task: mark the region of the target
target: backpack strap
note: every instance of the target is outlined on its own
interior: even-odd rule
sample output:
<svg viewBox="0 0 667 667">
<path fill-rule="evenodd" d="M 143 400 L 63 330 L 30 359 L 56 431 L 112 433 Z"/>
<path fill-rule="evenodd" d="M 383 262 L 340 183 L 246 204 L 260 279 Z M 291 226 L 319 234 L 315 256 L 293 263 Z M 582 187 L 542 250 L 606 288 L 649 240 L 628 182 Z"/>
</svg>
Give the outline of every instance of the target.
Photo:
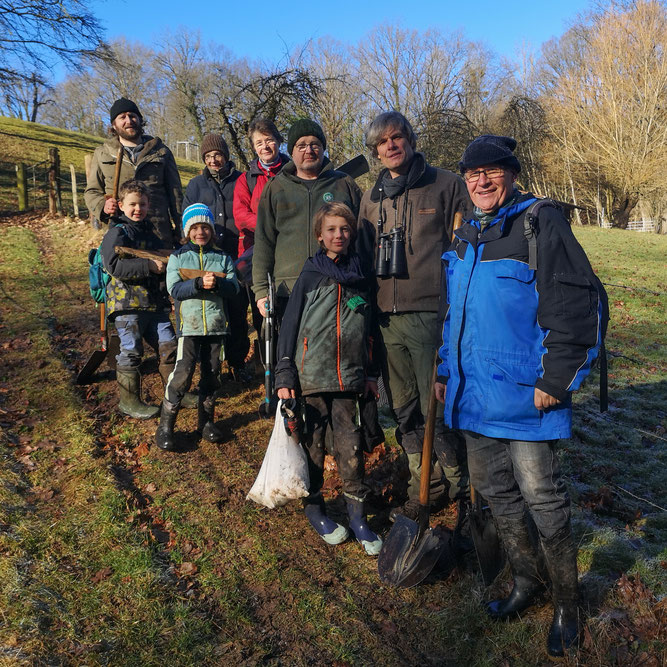
<svg viewBox="0 0 667 667">
<path fill-rule="evenodd" d="M 551 199 L 546 198 L 544 199 L 538 199 L 529 206 L 524 217 L 524 235 L 528 243 L 528 251 L 529 267 L 532 271 L 537 269 L 537 233 L 539 214 L 540 209 L 544 206 L 551 206 L 555 208 L 559 208 L 557 204 Z"/>
</svg>

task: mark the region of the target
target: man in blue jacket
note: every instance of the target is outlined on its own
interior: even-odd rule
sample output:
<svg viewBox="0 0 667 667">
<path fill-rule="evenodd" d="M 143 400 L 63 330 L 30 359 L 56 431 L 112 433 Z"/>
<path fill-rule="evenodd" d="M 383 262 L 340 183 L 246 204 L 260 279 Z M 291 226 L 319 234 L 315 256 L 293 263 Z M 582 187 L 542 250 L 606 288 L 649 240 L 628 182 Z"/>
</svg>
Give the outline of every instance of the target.
<svg viewBox="0 0 667 667">
<path fill-rule="evenodd" d="M 465 150 L 459 166 L 475 209 L 473 218 L 456 231 L 453 243 L 443 257 L 443 304 L 446 308 L 436 395 L 445 405 L 445 421 L 450 427 L 461 430 L 466 440 L 470 482 L 488 500 L 499 529 L 511 566 L 515 586 L 508 598 L 488 602 L 487 611 L 494 619 L 512 619 L 534 603 L 546 586 L 538 564 L 538 547 L 543 552 L 552 586 L 554 617 L 546 644 L 550 657 L 560 657 L 578 640 L 579 628 L 576 550 L 570 526 L 570 503 L 555 454 L 556 441 L 571 434 L 571 393 L 579 388 L 598 353 L 601 341 L 601 301 L 587 257 L 561 213 L 553 206 L 541 207 L 537 223 L 537 270 L 531 269 L 524 217 L 535 196 L 518 192 L 514 185 L 521 167 L 513 152 L 517 141 L 508 137 L 485 135 L 474 140 Z M 530 527 L 537 526 L 539 547 Z"/>
</svg>

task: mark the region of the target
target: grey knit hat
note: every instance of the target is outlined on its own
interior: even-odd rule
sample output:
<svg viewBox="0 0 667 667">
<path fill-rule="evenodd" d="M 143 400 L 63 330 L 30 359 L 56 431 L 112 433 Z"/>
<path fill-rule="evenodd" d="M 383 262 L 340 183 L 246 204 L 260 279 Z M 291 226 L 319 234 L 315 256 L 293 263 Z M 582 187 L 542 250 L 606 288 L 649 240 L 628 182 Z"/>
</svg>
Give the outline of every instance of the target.
<svg viewBox="0 0 667 667">
<path fill-rule="evenodd" d="M 303 118 L 293 123 L 289 130 L 288 137 L 288 144 L 287 146 L 289 155 L 291 156 L 295 144 L 302 136 L 314 136 L 321 141 L 324 149 L 326 149 L 326 139 L 323 131 L 320 125 L 311 119 Z"/>
<path fill-rule="evenodd" d="M 518 143 L 514 138 L 496 135 L 482 135 L 473 140 L 464 151 L 459 167 L 462 174 L 466 171 L 484 165 L 496 164 L 511 170 L 518 174 L 522 170 L 519 161 L 513 153 Z"/>
</svg>

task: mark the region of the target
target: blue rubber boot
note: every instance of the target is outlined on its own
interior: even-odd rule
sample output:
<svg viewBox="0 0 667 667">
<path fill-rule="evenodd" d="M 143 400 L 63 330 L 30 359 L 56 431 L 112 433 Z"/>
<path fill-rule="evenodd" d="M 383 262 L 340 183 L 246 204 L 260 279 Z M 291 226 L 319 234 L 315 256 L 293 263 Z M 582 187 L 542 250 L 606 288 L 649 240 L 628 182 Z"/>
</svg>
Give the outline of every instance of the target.
<svg viewBox="0 0 667 667">
<path fill-rule="evenodd" d="M 327 517 L 324 501 L 320 493 L 304 499 L 304 511 L 311 525 L 327 544 L 332 545 L 337 545 L 342 543 L 348 538 L 349 534 L 348 529 Z"/>
<path fill-rule="evenodd" d="M 350 528 L 354 534 L 358 542 L 360 542 L 369 556 L 377 556 L 381 549 L 383 543 L 381 538 L 371 530 L 366 521 L 366 515 L 364 501 L 356 497 L 345 495 L 349 519 Z"/>
</svg>

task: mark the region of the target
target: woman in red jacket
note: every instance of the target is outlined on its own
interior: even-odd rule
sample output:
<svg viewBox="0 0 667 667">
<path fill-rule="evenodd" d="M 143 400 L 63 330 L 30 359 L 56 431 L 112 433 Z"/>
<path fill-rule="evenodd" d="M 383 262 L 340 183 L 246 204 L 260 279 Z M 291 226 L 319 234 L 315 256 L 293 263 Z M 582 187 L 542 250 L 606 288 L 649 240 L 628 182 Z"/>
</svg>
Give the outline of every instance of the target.
<svg viewBox="0 0 667 667">
<path fill-rule="evenodd" d="M 236 180 L 233 198 L 233 215 L 236 226 L 240 233 L 238 253 L 239 257 L 253 246 L 255 229 L 257 220 L 257 210 L 262 191 L 270 179 L 277 175 L 290 158 L 278 150 L 284 140 L 273 122 L 259 117 L 251 122 L 248 133 L 250 141 L 258 157 L 250 163 L 249 171 L 245 172 Z M 252 312 L 253 325 L 257 331 L 261 332 L 262 318 L 255 304 L 255 299 L 251 296 L 250 301 Z"/>
</svg>

